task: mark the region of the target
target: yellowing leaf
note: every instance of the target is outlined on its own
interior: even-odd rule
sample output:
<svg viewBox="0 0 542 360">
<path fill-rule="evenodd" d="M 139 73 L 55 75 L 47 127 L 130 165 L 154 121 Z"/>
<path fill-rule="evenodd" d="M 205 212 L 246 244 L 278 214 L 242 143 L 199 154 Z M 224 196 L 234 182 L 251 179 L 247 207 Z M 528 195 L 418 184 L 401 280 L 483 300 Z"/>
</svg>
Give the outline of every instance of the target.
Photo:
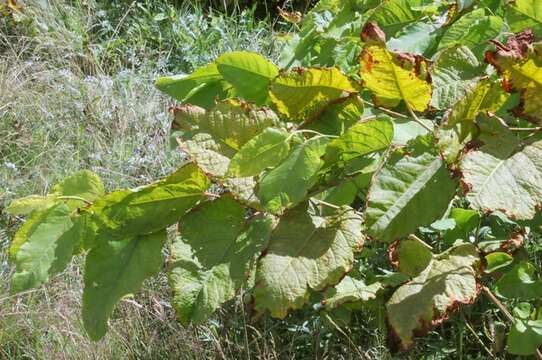
<svg viewBox="0 0 542 360">
<path fill-rule="evenodd" d="M 272 100 L 279 112 L 288 118 L 294 121 L 302 121 L 317 115 L 327 107 L 331 103 L 358 91 L 358 86 L 354 81 L 347 77 L 339 70 L 335 68 L 318 69 L 314 68 L 308 69 L 303 69 L 299 68 L 288 73 L 284 73 L 280 75 L 271 83 L 270 94 Z"/>
<path fill-rule="evenodd" d="M 382 45 L 369 45 L 364 48 L 360 59 L 361 65 L 360 74 L 364 85 L 374 93 L 376 102 L 379 105 L 391 108 L 398 106 L 402 100 L 415 111 L 421 112 L 426 110 L 431 99 L 431 86 L 424 74 L 420 72 L 426 64 L 423 59 L 409 55 L 401 54 L 397 54 L 389 51 Z"/>
<path fill-rule="evenodd" d="M 508 41 L 507 45 L 507 49 L 500 49 L 494 52 L 487 52 L 486 59 L 499 70 L 504 79 L 503 83 L 506 90 L 511 91 L 518 91 L 521 95 L 521 103 L 516 109 L 516 113 L 529 119 L 536 122 L 540 122 L 542 118 L 540 111 L 542 104 L 542 57 L 535 51 L 529 50 L 534 39 L 531 35 L 520 34 L 515 37 L 511 37 Z"/>
<path fill-rule="evenodd" d="M 445 116 L 445 120 L 448 126 L 452 126 L 460 122 L 474 122 L 478 114 L 485 112 L 495 112 L 507 101 L 507 95 L 502 89 L 500 84 L 494 83 L 489 79 L 483 79 L 474 86 L 467 90 L 465 95 L 457 101 L 451 109 Z"/>
</svg>

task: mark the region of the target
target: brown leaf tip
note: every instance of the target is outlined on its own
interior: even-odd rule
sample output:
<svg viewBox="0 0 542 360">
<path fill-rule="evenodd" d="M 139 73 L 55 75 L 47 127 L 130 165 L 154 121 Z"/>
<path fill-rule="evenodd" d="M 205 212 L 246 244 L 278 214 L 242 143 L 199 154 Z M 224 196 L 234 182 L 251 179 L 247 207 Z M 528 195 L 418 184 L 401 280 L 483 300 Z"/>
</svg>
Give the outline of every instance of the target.
<svg viewBox="0 0 542 360">
<path fill-rule="evenodd" d="M 509 59 L 518 60 L 522 59 L 529 50 L 535 39 L 533 31 L 530 29 L 525 30 L 525 31 L 517 33 L 509 38 L 508 39 L 506 45 L 503 44 L 496 40 L 491 41 L 496 47 L 496 51 L 487 51 L 485 55 L 485 61 L 497 67 L 499 59 Z"/>
<path fill-rule="evenodd" d="M 386 40 L 386 34 L 382 30 L 375 22 L 370 21 L 366 23 L 366 24 L 362 30 L 361 35 L 361 40 L 366 43 L 385 44 Z"/>
</svg>

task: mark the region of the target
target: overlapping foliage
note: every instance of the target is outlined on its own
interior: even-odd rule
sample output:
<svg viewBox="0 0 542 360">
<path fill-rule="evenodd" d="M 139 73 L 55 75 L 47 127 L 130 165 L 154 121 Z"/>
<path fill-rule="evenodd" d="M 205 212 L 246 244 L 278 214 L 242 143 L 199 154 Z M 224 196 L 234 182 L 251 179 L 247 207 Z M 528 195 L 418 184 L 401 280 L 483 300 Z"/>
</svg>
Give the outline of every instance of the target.
<svg viewBox="0 0 542 360">
<path fill-rule="evenodd" d="M 289 38 L 279 66 L 255 53 L 229 52 L 194 73 L 157 79 L 157 87 L 181 103 L 173 109 L 172 135 L 187 162 L 167 178 L 137 189 L 120 190 L 106 193 L 97 176 L 84 170 L 54 187 L 50 194 L 16 200 L 7 210 L 12 214 L 29 216 L 14 239 L 9 253 L 17 269 L 11 283 L 15 293 L 40 285 L 64 268 L 74 254 L 86 253 L 83 321 L 91 339 L 101 339 L 116 303 L 124 296 L 137 291 L 143 281 L 161 269 L 163 244 L 169 244 L 168 270 L 174 305 L 182 324 L 201 323 L 242 290 L 255 318 L 264 312 L 280 319 L 312 302 L 320 302 L 322 311 L 332 315 L 337 308 L 354 310 L 377 298 L 384 301 L 391 342 L 406 351 L 418 337 L 447 319 L 459 307 L 476 302 L 482 290 L 491 295 L 524 301 L 515 310 L 507 348 L 512 354 L 533 354 L 542 342 L 540 312 L 528 302 L 540 298 L 542 287 L 533 265 L 524 259 L 521 238 L 536 227 L 542 201 L 542 140 L 539 133 L 542 60 L 537 35 L 542 33 L 542 10 L 536 1 L 520 0 L 504 4 L 499 2 L 323 0 L 306 16 L 299 34 Z M 388 247 L 390 269 L 387 273 L 367 262 L 363 246 Z M 480 231 L 496 217 L 510 225 L 513 231 L 496 230 L 492 242 Z"/>
</svg>

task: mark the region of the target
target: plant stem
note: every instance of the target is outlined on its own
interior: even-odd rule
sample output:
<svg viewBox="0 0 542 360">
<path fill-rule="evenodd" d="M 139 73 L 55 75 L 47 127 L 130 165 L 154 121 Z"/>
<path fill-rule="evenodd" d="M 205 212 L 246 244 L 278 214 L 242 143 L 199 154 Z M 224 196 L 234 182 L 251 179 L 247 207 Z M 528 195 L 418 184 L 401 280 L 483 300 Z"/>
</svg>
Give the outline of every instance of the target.
<svg viewBox="0 0 542 360">
<path fill-rule="evenodd" d="M 72 200 L 81 201 L 87 204 L 88 205 L 92 205 L 92 202 L 89 201 L 81 197 L 75 196 L 59 196 L 58 199 L 63 200 Z"/>
<path fill-rule="evenodd" d="M 542 130 L 542 127 L 535 127 L 533 128 L 509 128 L 509 130 L 517 132 L 536 132 Z"/>
<path fill-rule="evenodd" d="M 412 119 L 418 123 L 420 125 L 430 132 L 433 132 L 434 130 L 420 120 L 414 112 L 409 103 L 407 102 L 405 102 L 405 104 L 409 113 L 410 114 Z"/>
<path fill-rule="evenodd" d="M 424 245 L 430 250 L 432 251 L 433 249 L 432 247 L 417 236 L 414 234 L 410 234 L 409 237 L 409 239 L 418 241 L 419 242 Z"/>
<path fill-rule="evenodd" d="M 407 119 L 409 117 L 405 115 L 398 112 L 374 105 L 374 104 L 366 100 L 361 100 L 366 104 L 372 106 L 381 111 L 390 115 Z"/>
</svg>

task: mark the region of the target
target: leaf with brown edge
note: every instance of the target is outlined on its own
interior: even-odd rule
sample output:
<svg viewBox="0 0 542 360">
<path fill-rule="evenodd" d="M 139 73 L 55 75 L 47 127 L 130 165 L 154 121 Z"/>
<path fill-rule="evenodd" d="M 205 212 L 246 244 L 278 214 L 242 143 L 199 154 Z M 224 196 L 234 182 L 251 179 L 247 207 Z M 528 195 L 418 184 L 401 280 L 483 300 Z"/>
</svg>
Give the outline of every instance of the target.
<svg viewBox="0 0 542 360">
<path fill-rule="evenodd" d="M 498 50 L 486 52 L 486 61 L 493 65 L 497 70 L 503 79 L 503 88 L 510 92 L 520 92 L 520 104 L 513 110 L 517 115 L 525 118 L 535 123 L 540 123 L 542 117 L 540 110 L 542 103 L 542 55 L 533 49 L 534 36 L 532 31 L 528 30 L 510 37 L 505 46 L 495 41 Z"/>
<path fill-rule="evenodd" d="M 393 108 L 397 106 L 403 101 L 415 111 L 422 112 L 426 110 L 431 100 L 432 92 L 429 76 L 427 72 L 427 63 L 422 57 L 404 53 L 395 53 L 390 51 L 382 44 L 372 42 L 366 45 L 361 55 L 360 60 L 361 65 L 360 74 L 364 85 L 373 92 L 377 104 L 384 107 Z"/>
<path fill-rule="evenodd" d="M 393 339 L 402 350 L 406 350 L 412 346 L 415 336 L 421 336 L 448 318 L 451 312 L 455 311 L 460 305 L 474 303 L 479 293 L 479 284 L 477 279 L 478 267 L 480 258 L 475 246 L 471 244 L 463 244 L 452 248 L 440 254 L 434 256 L 425 269 L 412 280 L 398 288 L 386 304 L 387 317 Z"/>
<path fill-rule="evenodd" d="M 333 215 L 324 217 L 318 215 L 305 203 L 287 212 L 282 216 L 269 241 L 269 246 L 266 251 L 266 255 L 260 259 L 256 273 L 256 286 L 254 291 L 255 307 L 257 311 L 269 310 L 273 317 L 282 318 L 286 317 L 289 309 L 299 309 L 306 303 L 309 297 L 309 290 L 322 291 L 328 287 L 339 283 L 347 272 L 352 268 L 354 261 L 354 251 L 358 250 L 363 245 L 364 239 L 362 232 L 361 218 L 350 207 L 344 206 L 337 210 Z"/>
</svg>

